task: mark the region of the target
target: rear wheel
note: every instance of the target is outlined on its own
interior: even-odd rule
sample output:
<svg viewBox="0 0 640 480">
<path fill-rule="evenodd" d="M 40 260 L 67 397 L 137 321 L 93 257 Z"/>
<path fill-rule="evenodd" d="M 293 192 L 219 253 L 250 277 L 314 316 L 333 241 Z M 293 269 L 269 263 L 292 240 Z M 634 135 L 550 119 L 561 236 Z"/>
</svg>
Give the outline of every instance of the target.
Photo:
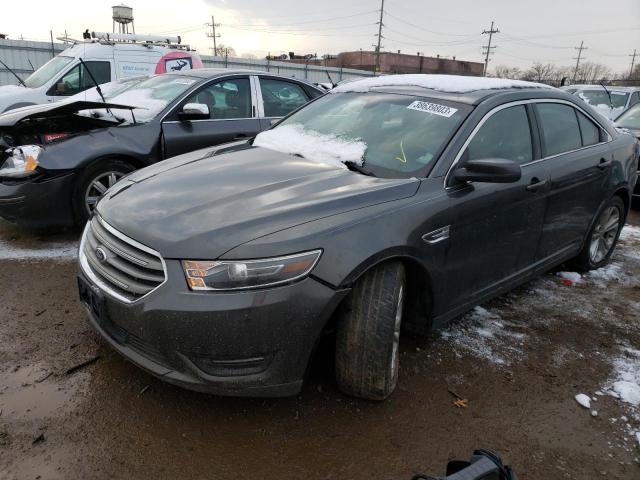
<svg viewBox="0 0 640 480">
<path fill-rule="evenodd" d="M 107 190 L 123 177 L 136 169 L 134 166 L 122 160 L 105 160 L 94 164 L 83 171 L 79 177 L 74 190 L 73 203 L 73 207 L 77 222 L 80 226 L 84 225 L 92 213 L 97 203 Z"/>
<path fill-rule="evenodd" d="M 614 250 L 625 221 L 625 207 L 623 202 L 618 196 L 614 196 L 600 211 L 581 252 L 575 260 L 576 267 L 586 271 L 599 268 L 605 265 L 609 260 Z"/>
<path fill-rule="evenodd" d="M 384 400 L 394 391 L 397 382 L 399 363 L 399 340 L 406 293 L 405 269 L 401 262 L 391 261 L 378 265 L 364 275 L 356 284 L 339 312 L 336 349 L 336 374 L 338 385 L 344 393 L 358 397 L 376 400 Z"/>
</svg>

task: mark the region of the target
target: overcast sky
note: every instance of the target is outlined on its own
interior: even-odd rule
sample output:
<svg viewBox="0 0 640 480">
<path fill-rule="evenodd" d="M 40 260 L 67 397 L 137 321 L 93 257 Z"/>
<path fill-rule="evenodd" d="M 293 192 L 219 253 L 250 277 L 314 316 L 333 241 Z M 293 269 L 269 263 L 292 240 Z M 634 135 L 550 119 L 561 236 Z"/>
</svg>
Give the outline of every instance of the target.
<svg viewBox="0 0 640 480">
<path fill-rule="evenodd" d="M 640 0 L 618 0 L 614 2 L 599 0 L 455 0 L 451 1 L 413 0 L 385 0 L 383 49 L 414 54 L 452 56 L 466 60 L 483 61 L 481 46 L 489 39 L 481 31 L 489 28 L 492 20 L 500 31 L 494 38 L 495 49 L 490 66 L 507 65 L 525 68 L 536 61 L 565 65 L 575 64 L 576 47 L 584 39 L 586 60 L 605 64 L 617 72 L 628 71 L 634 47 L 640 52 Z M 209 54 L 212 40 L 206 37 L 206 24 L 214 14 L 221 36 L 218 41 L 233 47 L 240 54 L 250 53 L 259 57 L 286 52 L 325 54 L 358 49 L 371 49 L 376 40 L 380 1 L 374 0 L 125 0 L 126 5 L 133 6 L 137 33 L 175 33 L 204 54 Z M 12 0 L 3 2 L 0 20 L 0 33 L 7 33 L 12 38 L 47 40 L 51 29 L 56 36 L 67 30 L 71 36 L 81 37 L 82 30 L 111 31 L 111 6 L 119 0 L 72 0 L 58 1 Z"/>
</svg>

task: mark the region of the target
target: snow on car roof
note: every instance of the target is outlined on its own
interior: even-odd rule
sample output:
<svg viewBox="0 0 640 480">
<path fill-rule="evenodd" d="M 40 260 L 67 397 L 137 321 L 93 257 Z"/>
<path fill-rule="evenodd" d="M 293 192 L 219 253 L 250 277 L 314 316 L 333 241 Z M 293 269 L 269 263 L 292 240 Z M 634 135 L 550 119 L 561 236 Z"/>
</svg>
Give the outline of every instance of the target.
<svg viewBox="0 0 640 480">
<path fill-rule="evenodd" d="M 448 93 L 464 93 L 481 90 L 517 88 L 554 88 L 547 85 L 539 83 L 517 80 L 481 77 L 450 75 L 428 74 L 404 74 L 402 75 L 393 75 L 372 77 L 343 84 L 333 89 L 331 93 L 356 92 L 365 93 L 376 87 L 393 87 L 408 86 L 425 88 Z"/>
</svg>

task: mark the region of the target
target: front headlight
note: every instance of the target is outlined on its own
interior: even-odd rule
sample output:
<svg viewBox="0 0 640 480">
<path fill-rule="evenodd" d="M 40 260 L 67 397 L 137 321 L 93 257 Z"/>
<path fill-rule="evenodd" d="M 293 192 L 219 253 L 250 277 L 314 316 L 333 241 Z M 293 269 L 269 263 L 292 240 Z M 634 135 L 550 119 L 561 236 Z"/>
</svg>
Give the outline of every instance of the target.
<svg viewBox="0 0 640 480">
<path fill-rule="evenodd" d="M 38 159 L 43 150 L 41 147 L 34 145 L 18 146 L 6 151 L 11 155 L 4 163 L 0 169 L 0 177 L 22 178 L 34 174 L 38 165 Z"/>
<path fill-rule="evenodd" d="M 275 258 L 243 261 L 239 260 L 221 261 L 196 261 L 190 260 L 182 262 L 188 284 L 191 290 L 232 290 L 256 288 L 282 284 L 303 278 L 309 274 L 316 264 L 322 253 L 321 249 L 307 252 Z"/>
</svg>

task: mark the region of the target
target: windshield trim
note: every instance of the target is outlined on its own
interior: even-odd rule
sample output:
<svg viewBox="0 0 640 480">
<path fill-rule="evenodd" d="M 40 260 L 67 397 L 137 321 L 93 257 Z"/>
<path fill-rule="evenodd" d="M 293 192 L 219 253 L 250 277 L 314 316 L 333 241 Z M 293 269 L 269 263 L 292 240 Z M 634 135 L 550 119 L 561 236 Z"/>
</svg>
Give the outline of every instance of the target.
<svg viewBox="0 0 640 480">
<path fill-rule="evenodd" d="M 44 82 L 38 86 L 34 87 L 27 86 L 27 88 L 33 89 L 37 89 L 42 88 L 49 85 L 51 81 L 58 78 L 66 73 L 77 65 L 72 61 L 77 59 L 76 57 L 65 55 L 58 55 L 50 60 L 39 68 L 33 72 L 24 81 L 26 85 L 30 78 L 40 70 L 48 64 L 54 60 L 61 59 L 70 59 L 62 68 L 52 75 Z"/>
</svg>

